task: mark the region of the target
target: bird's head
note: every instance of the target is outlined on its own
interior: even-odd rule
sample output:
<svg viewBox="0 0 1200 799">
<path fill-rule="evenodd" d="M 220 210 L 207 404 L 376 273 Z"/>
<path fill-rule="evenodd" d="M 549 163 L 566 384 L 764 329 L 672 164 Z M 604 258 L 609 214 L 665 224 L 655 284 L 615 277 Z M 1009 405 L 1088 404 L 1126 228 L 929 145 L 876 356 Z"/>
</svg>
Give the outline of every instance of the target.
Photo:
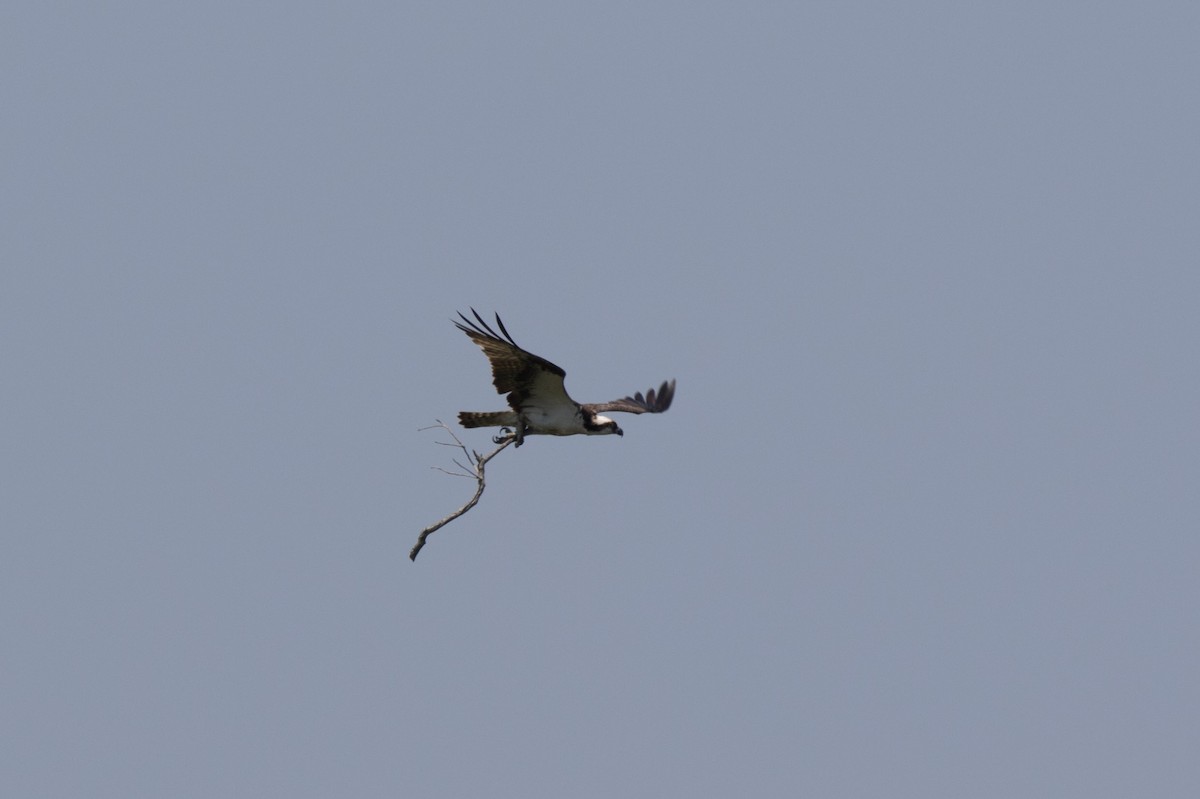
<svg viewBox="0 0 1200 799">
<path fill-rule="evenodd" d="M 623 436 L 623 431 L 618 425 L 616 421 L 604 416 L 597 414 L 592 421 L 595 426 L 595 434 L 605 435 L 612 434 Z"/>
</svg>

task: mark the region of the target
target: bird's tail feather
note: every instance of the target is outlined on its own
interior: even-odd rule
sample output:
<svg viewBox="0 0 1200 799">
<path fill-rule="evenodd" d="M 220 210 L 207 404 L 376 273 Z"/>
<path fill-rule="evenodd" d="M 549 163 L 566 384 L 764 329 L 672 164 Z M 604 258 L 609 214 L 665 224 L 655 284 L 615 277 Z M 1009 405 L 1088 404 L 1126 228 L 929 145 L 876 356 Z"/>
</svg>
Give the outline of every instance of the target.
<svg viewBox="0 0 1200 799">
<path fill-rule="evenodd" d="M 459 422 L 464 428 L 516 426 L 518 416 L 512 411 L 504 411 L 500 412 L 459 412 Z"/>
</svg>

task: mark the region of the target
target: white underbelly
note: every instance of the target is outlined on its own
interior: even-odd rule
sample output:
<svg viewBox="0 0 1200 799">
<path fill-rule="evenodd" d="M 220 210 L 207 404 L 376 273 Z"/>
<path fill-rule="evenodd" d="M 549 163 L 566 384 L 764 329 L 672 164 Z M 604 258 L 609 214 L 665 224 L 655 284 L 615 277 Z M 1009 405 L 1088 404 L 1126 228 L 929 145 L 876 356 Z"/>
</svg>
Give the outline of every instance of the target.
<svg viewBox="0 0 1200 799">
<path fill-rule="evenodd" d="M 553 435 L 571 435 L 584 432 L 582 421 L 574 408 L 567 407 L 562 409 L 552 409 L 548 411 L 544 409 L 526 409 L 525 416 L 528 424 L 537 432 Z"/>
</svg>

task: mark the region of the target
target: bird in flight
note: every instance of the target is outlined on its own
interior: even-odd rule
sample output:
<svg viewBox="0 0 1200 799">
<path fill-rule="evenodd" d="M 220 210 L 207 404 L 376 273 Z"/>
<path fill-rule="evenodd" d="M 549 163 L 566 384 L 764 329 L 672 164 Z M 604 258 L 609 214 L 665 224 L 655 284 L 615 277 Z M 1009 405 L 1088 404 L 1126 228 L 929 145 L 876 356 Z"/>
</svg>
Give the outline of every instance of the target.
<svg viewBox="0 0 1200 799">
<path fill-rule="evenodd" d="M 656 391 L 652 388 L 643 396 L 641 392 L 611 402 L 588 404 L 576 403 L 567 393 L 564 385 L 565 371 L 558 366 L 521 348 L 510 336 L 497 313 L 496 320 L 500 335 L 472 308 L 476 322 L 459 313 L 461 321 L 454 324 L 481 348 L 491 363 L 494 384 L 499 394 L 506 394 L 510 410 L 491 412 L 460 412 L 459 421 L 464 428 L 499 427 L 512 428 L 516 446 L 521 446 L 526 435 L 624 435 L 616 421 L 602 415 L 606 411 L 634 413 L 662 413 L 670 407 L 674 396 L 675 380 L 664 381 Z"/>
</svg>

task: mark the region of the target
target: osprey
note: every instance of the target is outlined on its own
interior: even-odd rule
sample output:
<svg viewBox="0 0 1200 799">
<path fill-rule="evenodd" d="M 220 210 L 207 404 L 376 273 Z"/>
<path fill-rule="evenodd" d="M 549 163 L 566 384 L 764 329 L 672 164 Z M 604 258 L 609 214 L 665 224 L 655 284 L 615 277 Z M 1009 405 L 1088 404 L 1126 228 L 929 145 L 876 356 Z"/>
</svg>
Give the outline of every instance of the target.
<svg viewBox="0 0 1200 799">
<path fill-rule="evenodd" d="M 671 406 L 676 381 L 664 381 L 657 392 L 652 388 L 644 396 L 639 392 L 611 402 L 581 405 L 570 398 L 564 387 L 565 371 L 558 366 L 521 348 L 511 337 L 497 313 L 496 321 L 503 338 L 472 308 L 477 324 L 460 313 L 462 321 L 454 324 L 480 346 L 491 363 L 494 384 L 499 394 L 506 394 L 511 410 L 494 412 L 459 412 L 459 422 L 465 428 L 500 426 L 515 429 L 515 446 L 521 446 L 526 435 L 541 434 L 562 436 L 624 434 L 615 421 L 602 415 L 605 410 L 638 414 L 664 412 Z"/>
</svg>

